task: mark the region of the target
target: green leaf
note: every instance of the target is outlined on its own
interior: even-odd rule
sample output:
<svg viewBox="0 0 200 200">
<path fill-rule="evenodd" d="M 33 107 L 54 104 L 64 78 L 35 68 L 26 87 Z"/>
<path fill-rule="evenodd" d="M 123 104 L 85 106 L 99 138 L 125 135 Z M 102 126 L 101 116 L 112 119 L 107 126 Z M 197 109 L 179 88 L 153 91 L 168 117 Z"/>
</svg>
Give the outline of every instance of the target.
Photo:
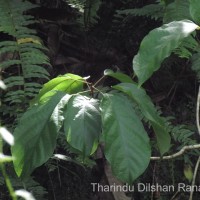
<svg viewBox="0 0 200 200">
<path fill-rule="evenodd" d="M 97 147 L 97 141 L 101 132 L 101 120 L 99 108 L 99 104 L 98 100 L 84 96 L 78 95 L 71 98 L 67 106 L 67 112 L 65 112 L 64 128 L 65 134 L 66 132 L 67 141 L 72 147 L 79 150 L 86 156 L 90 155 Z"/>
<path fill-rule="evenodd" d="M 138 104 L 144 116 L 148 119 L 152 126 L 156 135 L 157 142 L 161 155 L 162 155 L 169 150 L 170 146 L 170 136 L 166 129 L 165 123 L 163 119 L 158 114 L 151 100 L 147 94 L 146 93 L 144 89 L 140 88 L 135 84 L 126 83 L 122 83 L 112 87 L 126 94 Z"/>
<path fill-rule="evenodd" d="M 13 155 L 16 159 L 14 161 L 14 167 L 16 172 L 18 176 L 25 177 L 29 176 L 34 169 L 44 163 L 52 156 L 56 143 L 58 132 L 62 126 L 63 118 L 62 114 L 63 108 L 68 101 L 71 96 L 61 92 L 59 92 L 50 99 L 47 104 L 32 106 L 22 117 L 19 124 L 14 132 L 15 140 L 14 145 L 11 150 Z"/>
<path fill-rule="evenodd" d="M 105 76 L 109 76 L 114 78 L 120 81 L 121 82 L 129 83 L 133 83 L 133 80 L 127 75 L 120 72 L 113 72 L 112 70 L 108 69 L 107 68 L 104 72 L 104 73 Z"/>
<path fill-rule="evenodd" d="M 130 183 L 130 184 L 144 172 L 148 165 L 150 160 L 151 150 L 148 136 L 140 120 L 136 114 L 131 103 L 127 97 L 121 94 L 106 94 L 103 98 L 101 105 L 102 114 L 103 130 L 103 134 L 105 145 L 105 155 L 108 161 L 111 165 L 112 170 L 113 174 L 121 180 Z"/>
<path fill-rule="evenodd" d="M 77 75 L 71 74 L 65 74 L 67 75 L 60 76 L 51 80 L 45 84 L 44 85 L 42 89 L 40 91 L 38 95 L 31 103 L 32 104 L 39 102 L 43 102 L 46 101 L 58 91 L 62 91 L 67 93 L 70 94 L 74 94 L 83 90 L 83 86 L 84 80 L 83 78 Z"/>
<path fill-rule="evenodd" d="M 145 37 L 141 43 L 140 48 L 138 54 L 134 57 L 133 62 L 133 69 L 139 80 L 139 85 L 141 86 L 155 71 L 159 69 L 161 64 L 163 60 L 169 56 L 173 50 L 179 46 L 182 40 L 190 35 L 198 26 L 191 21 L 187 20 L 183 20 L 181 21 L 174 21 L 170 23 L 166 24 L 159 28 L 157 28 L 153 30 Z"/>
<path fill-rule="evenodd" d="M 199 0 L 190 0 L 190 8 L 189 6 L 190 10 L 190 13 L 194 21 L 198 24 L 200 24 L 200 5 Z"/>
</svg>

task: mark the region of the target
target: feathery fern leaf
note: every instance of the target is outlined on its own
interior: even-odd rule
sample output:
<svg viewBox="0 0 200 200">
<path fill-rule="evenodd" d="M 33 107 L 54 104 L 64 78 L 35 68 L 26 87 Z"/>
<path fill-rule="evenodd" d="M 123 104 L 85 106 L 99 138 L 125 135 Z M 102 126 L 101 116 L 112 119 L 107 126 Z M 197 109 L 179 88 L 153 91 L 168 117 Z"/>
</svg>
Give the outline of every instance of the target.
<svg viewBox="0 0 200 200">
<path fill-rule="evenodd" d="M 187 58 L 187 59 L 191 58 L 194 52 L 197 52 L 198 46 L 199 45 L 196 39 L 191 35 L 189 36 L 182 41 L 179 47 L 174 50 L 173 52 L 179 56 L 179 57 L 183 58 Z"/>
<path fill-rule="evenodd" d="M 189 10 L 189 0 L 176 0 L 172 3 L 168 4 L 165 10 L 164 18 L 163 19 L 163 23 L 168 23 L 172 21 L 178 21 L 182 20 L 187 19 L 191 20 L 191 16 Z"/>
<path fill-rule="evenodd" d="M 192 61 L 192 71 L 193 69 L 196 73 L 198 80 L 200 80 L 200 49 L 197 53 L 193 54 L 191 61 Z"/>
<path fill-rule="evenodd" d="M 152 19 L 158 20 L 162 19 L 164 10 L 164 7 L 162 3 L 157 3 L 159 4 L 153 4 L 147 5 L 141 8 L 129 9 L 115 11 L 118 13 L 114 16 L 116 17 L 119 17 L 123 15 L 139 16 L 150 17 Z"/>
<path fill-rule="evenodd" d="M 97 12 L 101 4 L 101 0 L 66 0 L 69 4 L 70 6 L 78 9 L 80 13 L 82 13 L 80 20 L 81 23 L 84 24 L 84 25 L 86 29 L 90 27 L 91 25 L 96 23 L 98 18 Z"/>
<path fill-rule="evenodd" d="M 49 74 L 43 65 L 50 65 L 48 57 L 43 53 L 46 49 L 42 44 L 40 40 L 36 35 L 36 31 L 28 27 L 36 22 L 31 15 L 25 15 L 24 12 L 35 7 L 36 6 L 27 1 L 17 0 L 1 0 L 0 7 L 0 31 L 9 36 L 12 40 L 0 41 L 0 55 L 4 55 L 4 59 L 0 60 L 0 67 L 4 74 L 4 81 L 7 85 L 8 91 L 3 98 L 3 103 L 10 106 L 14 109 L 16 104 L 20 104 L 24 105 L 29 98 L 33 98 L 38 92 L 42 85 L 38 83 L 38 79 L 40 80 L 44 80 L 49 78 Z"/>
<path fill-rule="evenodd" d="M 71 7 L 74 8 L 75 8 L 79 10 L 79 12 L 83 13 L 84 11 L 85 0 L 66 0 Z"/>
</svg>

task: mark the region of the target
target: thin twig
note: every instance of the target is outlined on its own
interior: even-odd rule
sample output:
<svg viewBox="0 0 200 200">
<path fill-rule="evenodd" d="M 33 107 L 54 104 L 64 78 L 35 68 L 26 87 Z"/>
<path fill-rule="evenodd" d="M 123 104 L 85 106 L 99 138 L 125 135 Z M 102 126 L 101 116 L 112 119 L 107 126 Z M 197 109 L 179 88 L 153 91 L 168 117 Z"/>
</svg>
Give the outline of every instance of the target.
<svg viewBox="0 0 200 200">
<path fill-rule="evenodd" d="M 104 74 L 94 85 L 95 88 L 106 76 Z"/>
<path fill-rule="evenodd" d="M 199 115 L 200 99 L 200 85 L 199 87 L 197 101 L 196 116 L 196 121 L 198 132 L 199 136 L 200 134 L 200 130 Z M 194 188 L 196 178 L 200 162 L 200 155 L 195 166 L 195 170 L 194 171 L 192 183 L 191 188 Z M 192 189 L 190 193 L 190 195 L 189 200 L 192 200 L 193 198 L 193 194 L 194 190 Z"/>
<path fill-rule="evenodd" d="M 194 187 L 197 174 L 200 162 L 200 155 L 199 157 L 196 164 L 193 177 L 191 188 L 192 188 L 190 194 L 189 200 L 192 200 L 193 199 L 193 195 L 194 189 L 193 190 Z"/>
<path fill-rule="evenodd" d="M 15 193 L 14 189 L 8 176 L 6 172 L 5 167 L 3 163 L 0 163 L 0 167 L 2 172 L 3 177 L 4 177 L 6 185 L 8 189 L 9 193 L 12 198 L 12 200 L 17 200 L 17 197 Z"/>
<path fill-rule="evenodd" d="M 179 193 L 181 191 L 177 191 L 172 197 L 170 200 L 176 199 L 175 198 Z"/>
<path fill-rule="evenodd" d="M 197 102 L 196 115 L 196 121 L 199 137 L 200 135 L 200 127 L 199 120 L 199 116 L 200 102 L 200 87 L 199 85 L 198 97 L 197 98 Z"/>
<path fill-rule="evenodd" d="M 151 157 L 151 160 L 167 160 L 175 158 L 180 156 L 184 154 L 186 152 L 184 151 L 198 149 L 200 148 L 200 144 L 195 144 L 197 145 L 191 145 L 185 146 L 179 151 L 178 152 L 168 156 L 158 157 Z"/>
</svg>

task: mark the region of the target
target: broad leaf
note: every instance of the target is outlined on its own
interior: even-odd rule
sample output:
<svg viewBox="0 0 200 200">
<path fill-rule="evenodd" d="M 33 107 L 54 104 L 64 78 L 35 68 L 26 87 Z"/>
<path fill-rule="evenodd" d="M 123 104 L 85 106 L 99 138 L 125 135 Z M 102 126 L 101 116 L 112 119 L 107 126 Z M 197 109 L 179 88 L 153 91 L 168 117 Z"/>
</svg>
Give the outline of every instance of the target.
<svg viewBox="0 0 200 200">
<path fill-rule="evenodd" d="M 45 84 L 44 85 L 43 87 L 40 91 L 38 95 L 32 102 L 32 104 L 39 102 L 43 102 L 47 100 L 52 96 L 58 91 L 62 91 L 67 93 L 70 94 L 74 94 L 83 90 L 83 86 L 84 80 L 83 78 L 77 75 L 71 74 L 65 74 L 67 75 L 60 76 L 51 80 Z"/>
<path fill-rule="evenodd" d="M 190 0 L 190 13 L 194 21 L 199 25 L 200 25 L 200 5 L 199 0 Z"/>
<path fill-rule="evenodd" d="M 144 116 L 148 119 L 152 126 L 156 135 L 157 143 L 161 154 L 163 154 L 169 150 L 170 146 L 170 136 L 166 129 L 165 123 L 163 119 L 159 116 L 156 109 L 148 95 L 146 93 L 144 89 L 140 88 L 135 84 L 123 83 L 119 84 L 119 85 L 112 87 L 126 94 L 138 104 Z"/>
<path fill-rule="evenodd" d="M 83 153 L 83 155 L 87 156 L 91 154 L 96 148 L 97 146 L 97 142 L 99 135 L 101 131 L 101 120 L 99 108 L 99 104 L 98 100 L 84 96 L 78 95 L 73 97 L 72 97 L 68 103 L 67 108 L 67 112 L 65 112 L 64 128 L 66 135 L 68 143 L 74 148 L 77 149 Z"/>
<path fill-rule="evenodd" d="M 159 69 L 161 64 L 163 60 L 169 56 L 173 50 L 179 46 L 182 40 L 191 34 L 198 26 L 191 21 L 187 20 L 184 20 L 180 21 L 174 21 L 170 23 L 166 24 L 159 28 L 157 28 L 153 30 L 145 37 L 141 43 L 140 48 L 138 54 L 134 57 L 133 62 L 133 69 L 139 80 L 139 85 L 142 85 L 153 73 L 154 72 Z"/>
<path fill-rule="evenodd" d="M 16 172 L 18 176 L 25 177 L 31 174 L 34 169 L 44 163 L 52 156 L 56 143 L 58 132 L 62 125 L 63 118 L 62 113 L 63 108 L 68 101 L 71 96 L 64 93 L 58 92 L 47 104 L 34 106 L 25 113 L 22 117 L 19 124 L 14 132 L 15 139 L 15 143 L 11 150 L 13 155 L 16 159 L 14 161 L 14 167 Z"/>
<path fill-rule="evenodd" d="M 148 136 L 140 120 L 136 114 L 131 103 L 127 97 L 121 94 L 106 94 L 103 98 L 101 105 L 102 115 L 103 129 L 103 133 L 105 145 L 105 155 L 112 168 L 113 174 L 121 180 L 126 182 L 131 183 L 137 178 L 144 172 L 148 165 L 150 160 L 151 150 Z"/>
<path fill-rule="evenodd" d="M 127 75 L 120 72 L 113 72 L 112 70 L 108 69 L 107 68 L 104 72 L 104 73 L 105 76 L 109 76 L 114 78 L 120 81 L 121 82 L 129 83 L 133 83 L 133 80 Z"/>
</svg>

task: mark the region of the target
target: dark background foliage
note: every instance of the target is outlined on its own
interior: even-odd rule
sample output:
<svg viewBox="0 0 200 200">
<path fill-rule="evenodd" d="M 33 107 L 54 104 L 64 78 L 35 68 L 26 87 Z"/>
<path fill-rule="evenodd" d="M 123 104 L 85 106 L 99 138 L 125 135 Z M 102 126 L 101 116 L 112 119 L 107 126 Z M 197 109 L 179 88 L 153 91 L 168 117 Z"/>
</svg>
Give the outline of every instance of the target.
<svg viewBox="0 0 200 200">
<path fill-rule="evenodd" d="M 80 23 L 79 19 L 80 15 L 77 8 L 72 8 L 67 1 L 61 0 L 32 0 L 31 2 L 40 6 L 26 12 L 34 16 L 38 23 L 32 26 L 38 33 L 49 50 L 48 54 L 51 64 L 48 68 L 51 78 L 67 73 L 74 73 L 83 76 L 90 76 L 90 81 L 95 82 L 102 76 L 105 69 L 119 70 L 131 76 L 133 75 L 132 66 L 132 61 L 133 57 L 137 52 L 142 39 L 147 35 L 149 31 L 162 24 L 161 20 L 143 16 L 119 15 L 116 13 L 120 10 L 138 8 L 157 2 L 153 0 L 138 0 L 134 1 L 128 0 L 102 0 L 97 13 L 96 23 L 92 23 L 87 27 Z M 197 81 L 194 72 L 187 67 L 191 65 L 189 60 L 180 58 L 176 55 L 173 55 L 165 60 L 160 70 L 154 74 L 150 80 L 144 85 L 156 105 L 162 108 L 163 115 L 170 115 L 177 118 L 172 122 L 175 124 L 183 123 L 189 126 L 195 122 L 195 99 L 197 92 Z M 103 169 L 104 159 L 94 159 L 88 161 L 86 168 L 75 163 L 54 160 L 39 168 L 34 172 L 33 177 L 43 188 L 40 190 L 47 191 L 43 198 L 38 196 L 37 200 L 41 199 L 74 200 L 99 199 L 106 200 L 107 197 L 100 197 L 99 194 L 93 194 L 90 182 L 98 182 L 102 180 L 104 173 Z M 184 158 L 173 162 L 164 162 L 164 164 L 159 164 L 152 163 L 147 171 L 138 181 L 143 182 L 151 182 L 154 175 L 158 182 L 168 184 L 176 183 L 181 180 L 187 182 L 183 176 Z M 66 154 L 78 161 L 79 159 L 76 154 L 58 139 L 57 153 L 61 153 Z M 145 199 L 151 199 L 149 194 L 145 194 L 133 193 L 136 200 Z M 3 185 L 0 188 L 1 199 L 8 200 L 7 194 Z M 153 199 L 170 199 L 171 193 L 168 197 L 163 194 L 155 194 Z M 3 121 L 6 124 L 11 124 L 15 120 L 5 115 Z M 112 79 L 106 79 L 102 84 L 106 86 L 114 84 Z M 180 194 L 177 198 L 188 199 L 187 194 Z M 1 40 L 9 39 L 6 35 L 1 34 Z M 14 72 L 7 70 L 4 75 L 5 77 Z M 193 159 L 192 154 L 190 160 L 192 166 Z M 112 197 L 107 198 L 112 200 Z"/>
</svg>

